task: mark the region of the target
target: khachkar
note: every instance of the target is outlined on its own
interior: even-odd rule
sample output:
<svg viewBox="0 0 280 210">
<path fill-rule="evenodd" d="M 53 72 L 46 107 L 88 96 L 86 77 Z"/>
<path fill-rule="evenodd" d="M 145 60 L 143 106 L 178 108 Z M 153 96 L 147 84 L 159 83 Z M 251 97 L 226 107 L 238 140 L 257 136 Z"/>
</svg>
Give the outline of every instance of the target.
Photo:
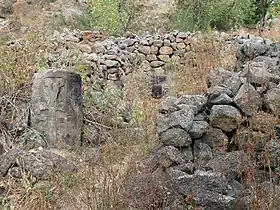
<svg viewBox="0 0 280 210">
<path fill-rule="evenodd" d="M 80 144 L 81 136 L 81 132 L 83 116 L 82 111 L 82 83 L 80 75 L 71 71 L 51 69 L 37 74 L 36 75 L 33 83 L 32 92 L 30 114 L 30 126 L 40 133 L 44 139 L 47 147 L 70 148 Z"/>
</svg>

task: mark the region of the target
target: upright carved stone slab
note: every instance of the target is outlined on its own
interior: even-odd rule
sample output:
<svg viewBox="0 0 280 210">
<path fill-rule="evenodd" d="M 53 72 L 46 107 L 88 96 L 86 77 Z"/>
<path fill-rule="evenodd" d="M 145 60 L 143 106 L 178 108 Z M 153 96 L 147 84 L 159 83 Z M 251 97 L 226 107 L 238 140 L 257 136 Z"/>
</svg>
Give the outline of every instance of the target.
<svg viewBox="0 0 280 210">
<path fill-rule="evenodd" d="M 75 145 L 79 144 L 81 136 L 82 120 L 83 117 L 82 112 L 82 95 L 81 88 L 82 84 L 80 75 L 73 72 L 62 70 L 55 70 L 51 69 L 44 72 L 36 74 L 36 76 L 33 83 L 30 114 L 30 125 L 42 135 L 46 143 L 44 146 L 51 147 L 66 148 L 70 148 Z"/>
</svg>

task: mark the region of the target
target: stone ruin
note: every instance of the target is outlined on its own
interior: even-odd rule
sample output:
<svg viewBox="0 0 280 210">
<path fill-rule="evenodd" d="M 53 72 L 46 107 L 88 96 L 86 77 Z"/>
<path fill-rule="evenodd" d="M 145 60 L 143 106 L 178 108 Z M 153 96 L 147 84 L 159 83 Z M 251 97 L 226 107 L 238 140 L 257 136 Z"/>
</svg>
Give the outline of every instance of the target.
<svg viewBox="0 0 280 210">
<path fill-rule="evenodd" d="M 279 119 L 280 111 L 280 46 L 262 38 L 245 39 L 241 38 L 236 40 L 241 46 L 237 52 L 237 62 L 233 71 L 218 69 L 211 71 L 208 78 L 209 90 L 201 95 L 185 95 L 178 97 L 169 96 L 163 100 L 159 109 L 157 124 L 157 133 L 162 145 L 147 160 L 143 161 L 145 166 L 153 175 L 161 170 L 166 178 L 166 189 L 168 189 L 168 205 L 161 209 L 184 209 L 184 202 L 190 198 L 191 202 L 195 202 L 195 206 L 210 210 L 219 209 L 250 209 L 251 192 L 245 176 L 252 160 L 256 162 L 258 167 L 254 168 L 255 184 L 259 184 L 264 191 L 273 188 L 278 189 L 278 175 L 280 163 Z M 73 172 L 77 170 L 76 165 L 68 159 L 49 150 L 49 148 L 64 148 L 68 149 L 80 143 L 82 120 L 81 77 L 73 72 L 50 69 L 42 73 L 38 73 L 33 85 L 32 101 L 30 109 L 29 122 L 30 130 L 20 138 L 21 147 L 11 149 L 1 155 L 0 175 L 5 176 L 10 175 L 16 178 L 21 178 L 24 171 L 28 171 L 37 179 L 47 179 L 53 171 L 66 172 Z M 185 52 L 188 51 L 186 41 L 188 36 L 184 39 L 178 32 L 173 42 L 166 35 L 164 39 L 145 38 L 144 40 L 133 37 L 114 39 L 116 42 L 105 40 L 96 43 L 89 40 L 89 44 L 80 44 L 87 39 L 73 36 L 63 35 L 63 40 L 72 40 L 73 50 L 78 50 L 84 52 L 83 56 L 88 60 L 88 78 L 98 78 L 115 81 L 120 72 L 125 75 L 126 64 L 121 57 L 127 52 L 132 56 L 139 55 L 145 58 L 144 62 L 149 63 L 152 72 L 161 72 L 165 63 L 160 55 L 171 58 L 177 56 L 172 45 L 184 43 L 186 49 L 179 49 Z M 157 98 L 161 97 L 160 83 L 165 81 L 164 75 L 156 74 L 154 90 Z M 63 57 L 68 51 L 59 50 L 62 46 L 58 44 L 55 50 L 57 54 L 53 58 Z M 160 66 L 154 66 L 148 58 L 153 56 L 157 63 L 161 62 Z M 172 53 L 161 53 L 160 48 L 168 49 L 172 48 Z M 151 49 L 159 44 L 157 54 L 152 54 Z M 149 48 L 150 52 L 145 54 L 143 50 Z M 132 42 L 136 45 L 129 46 L 128 42 Z M 102 49 L 99 53 L 95 50 Z M 25 146 L 29 151 L 24 150 Z"/>
<path fill-rule="evenodd" d="M 156 149 L 152 155 L 141 163 L 157 177 L 167 177 L 163 184 L 167 190 L 166 195 L 167 204 L 161 209 L 183 209 L 187 206 L 209 210 L 232 209 L 252 209 L 252 184 L 259 187 L 264 195 L 260 198 L 265 203 L 279 191 L 280 149 L 279 131 L 280 115 L 280 46 L 262 38 L 255 38 L 247 41 L 237 50 L 237 61 L 233 72 L 222 69 L 216 69 L 211 71 L 208 77 L 209 90 L 201 95 L 183 95 L 177 98 L 169 96 L 160 104 L 157 122 L 157 133 L 163 147 Z M 279 198 L 274 198 L 271 209 L 277 209 L 279 205 Z M 253 183 L 246 179 L 248 173 L 254 174 Z M 164 172 L 158 175 L 159 170 Z"/>
<path fill-rule="evenodd" d="M 142 64 L 143 70 L 147 72 L 162 74 L 164 71 L 164 66 L 167 62 L 182 60 L 186 52 L 190 52 L 197 43 L 197 36 L 193 33 L 176 31 L 162 35 L 150 35 L 142 37 L 139 37 L 133 34 L 128 34 L 124 37 L 108 37 L 101 32 L 97 31 L 70 31 L 66 29 L 61 33 L 57 32 L 53 34 L 53 45 L 48 58 L 50 65 L 62 65 L 68 62 L 68 65 L 72 65 L 75 60 L 68 60 L 76 51 L 80 54 L 82 53 L 81 59 L 88 65 L 86 70 L 89 76 L 97 76 L 100 78 L 107 80 L 116 81 L 135 70 L 134 65 L 137 64 Z"/>
<path fill-rule="evenodd" d="M 167 91 L 167 84 L 165 64 L 173 62 L 182 63 L 186 54 L 193 50 L 198 41 L 195 33 L 174 31 L 163 35 L 149 35 L 141 37 L 129 33 L 123 37 L 109 37 L 99 31 L 70 31 L 66 29 L 61 33 L 56 31 L 53 35 L 51 50 L 47 58 L 49 67 L 60 67 L 66 65 L 67 67 L 76 65 L 78 60 L 85 65 L 85 70 L 88 82 L 97 83 L 101 86 L 112 83 L 121 88 L 124 86 L 125 77 L 138 69 L 145 71 L 150 78 L 152 97 L 157 98 L 161 98 Z"/>
<path fill-rule="evenodd" d="M 169 78 L 166 77 L 167 69 L 167 64 L 174 63 L 183 65 L 186 55 L 196 51 L 201 37 L 200 33 L 183 32 L 177 30 L 164 34 L 157 34 L 153 35 L 139 36 L 129 33 L 122 37 L 110 37 L 101 31 L 91 30 L 93 31 L 82 31 L 65 29 L 61 32 L 55 31 L 51 39 L 52 43 L 48 50 L 49 52 L 46 58 L 49 68 L 72 68 L 79 63 L 83 64 L 83 70 L 86 75 L 86 81 L 93 84 L 99 83 L 102 86 L 113 83 L 122 88 L 125 84 L 125 80 L 126 76 L 133 72 L 140 70 L 145 72 L 150 80 L 152 97 L 156 98 L 160 98 L 168 92 L 168 85 Z M 218 40 L 235 45 L 243 44 L 249 37 L 230 35 L 223 33 L 219 33 L 215 35 Z"/>
</svg>

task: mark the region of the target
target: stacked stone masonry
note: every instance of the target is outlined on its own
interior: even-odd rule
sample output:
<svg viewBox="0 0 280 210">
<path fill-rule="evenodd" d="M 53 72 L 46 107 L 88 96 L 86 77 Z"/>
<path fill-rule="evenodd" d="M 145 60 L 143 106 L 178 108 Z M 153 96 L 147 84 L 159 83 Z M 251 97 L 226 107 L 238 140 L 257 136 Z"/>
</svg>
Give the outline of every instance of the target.
<svg viewBox="0 0 280 210">
<path fill-rule="evenodd" d="M 97 75 L 101 78 L 115 81 L 132 72 L 136 64 L 141 64 L 143 70 L 149 72 L 164 73 L 164 64 L 171 62 L 181 62 L 187 52 L 193 51 L 197 46 L 201 34 L 175 31 L 166 34 L 158 35 L 149 35 L 141 37 L 133 34 L 128 34 L 122 37 L 109 37 L 98 31 L 71 31 L 68 29 L 64 29 L 61 33 L 57 31 L 53 34 L 52 42 L 53 41 L 48 59 L 51 68 L 56 66 L 54 65 L 73 65 L 79 59 L 86 62 L 88 75 Z M 223 35 L 222 38 L 228 41 L 231 41 L 237 39 L 239 43 L 243 43 L 244 37 L 239 36 L 233 37 L 229 35 Z M 77 54 L 82 55 L 77 58 Z"/>
<path fill-rule="evenodd" d="M 194 33 L 176 31 L 163 35 L 151 35 L 143 37 L 139 37 L 130 33 L 125 37 L 121 37 L 117 38 L 113 37 L 107 37 L 100 32 L 96 31 L 83 31 L 85 32 L 76 31 L 72 32 L 66 29 L 65 29 L 63 33 L 55 32 L 53 36 L 53 44 L 51 54 L 49 57 L 49 63 L 64 62 L 63 58 L 69 57 L 69 53 L 70 53 L 76 50 L 82 52 L 82 59 L 86 61 L 88 73 L 90 75 L 97 75 L 101 78 L 115 81 L 132 72 L 133 68 L 136 64 L 142 64 L 145 71 L 160 72 L 164 72 L 163 67 L 167 62 L 180 61 L 184 56 L 186 52 L 191 51 L 193 46 L 197 43 L 197 38 Z"/>
<path fill-rule="evenodd" d="M 268 183 L 278 189 L 277 171 L 280 166 L 280 143 L 279 136 L 280 98 L 280 46 L 262 38 L 253 38 L 245 41 L 237 51 L 237 61 L 233 72 L 222 69 L 216 69 L 211 71 L 208 77 L 209 90 L 201 95 L 183 95 L 178 98 L 169 96 L 160 104 L 157 123 L 157 131 L 159 138 L 163 145 L 150 157 L 151 172 L 159 168 L 163 168 L 168 177 L 172 189 L 177 194 L 186 198 L 192 195 L 197 207 L 204 209 L 251 209 L 250 202 L 251 196 L 245 176 L 249 161 L 254 161 L 258 164 L 254 171 L 256 184 L 265 190 Z M 247 148 L 251 148 L 249 154 Z M 267 154 L 269 152 L 269 160 Z"/>
<path fill-rule="evenodd" d="M 168 90 L 168 83 L 169 79 L 166 76 L 166 63 L 172 63 L 183 64 L 188 53 L 195 52 L 199 46 L 199 42 L 204 40 L 200 33 L 195 33 L 175 31 L 169 33 L 158 35 L 153 35 L 139 36 L 128 33 L 122 37 L 109 37 L 101 31 L 72 31 L 65 29 L 61 32 L 55 31 L 52 37 L 52 44 L 49 48 L 46 58 L 48 64 L 48 68 L 72 68 L 78 64 L 82 64 L 82 68 L 77 71 L 85 71 L 87 76 L 86 80 L 91 83 L 97 83 L 103 85 L 109 83 L 113 83 L 120 87 L 125 86 L 125 77 L 129 74 L 138 70 L 144 71 L 150 78 L 152 86 L 151 90 L 153 98 L 161 98 Z M 238 36 L 234 36 L 223 33 L 217 33 L 217 40 L 228 42 L 235 45 L 243 44 L 249 37 Z"/>
</svg>

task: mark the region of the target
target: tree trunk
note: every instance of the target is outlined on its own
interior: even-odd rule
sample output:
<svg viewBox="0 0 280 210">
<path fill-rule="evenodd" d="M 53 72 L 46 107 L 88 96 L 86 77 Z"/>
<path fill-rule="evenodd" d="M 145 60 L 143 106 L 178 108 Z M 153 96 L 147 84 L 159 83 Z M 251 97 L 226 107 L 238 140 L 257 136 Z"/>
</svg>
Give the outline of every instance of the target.
<svg viewBox="0 0 280 210">
<path fill-rule="evenodd" d="M 259 36 L 262 36 L 262 32 L 264 31 L 265 25 L 265 21 L 266 17 L 265 19 L 267 12 L 267 0 L 261 0 L 260 5 L 261 8 L 260 21 Z"/>
</svg>

